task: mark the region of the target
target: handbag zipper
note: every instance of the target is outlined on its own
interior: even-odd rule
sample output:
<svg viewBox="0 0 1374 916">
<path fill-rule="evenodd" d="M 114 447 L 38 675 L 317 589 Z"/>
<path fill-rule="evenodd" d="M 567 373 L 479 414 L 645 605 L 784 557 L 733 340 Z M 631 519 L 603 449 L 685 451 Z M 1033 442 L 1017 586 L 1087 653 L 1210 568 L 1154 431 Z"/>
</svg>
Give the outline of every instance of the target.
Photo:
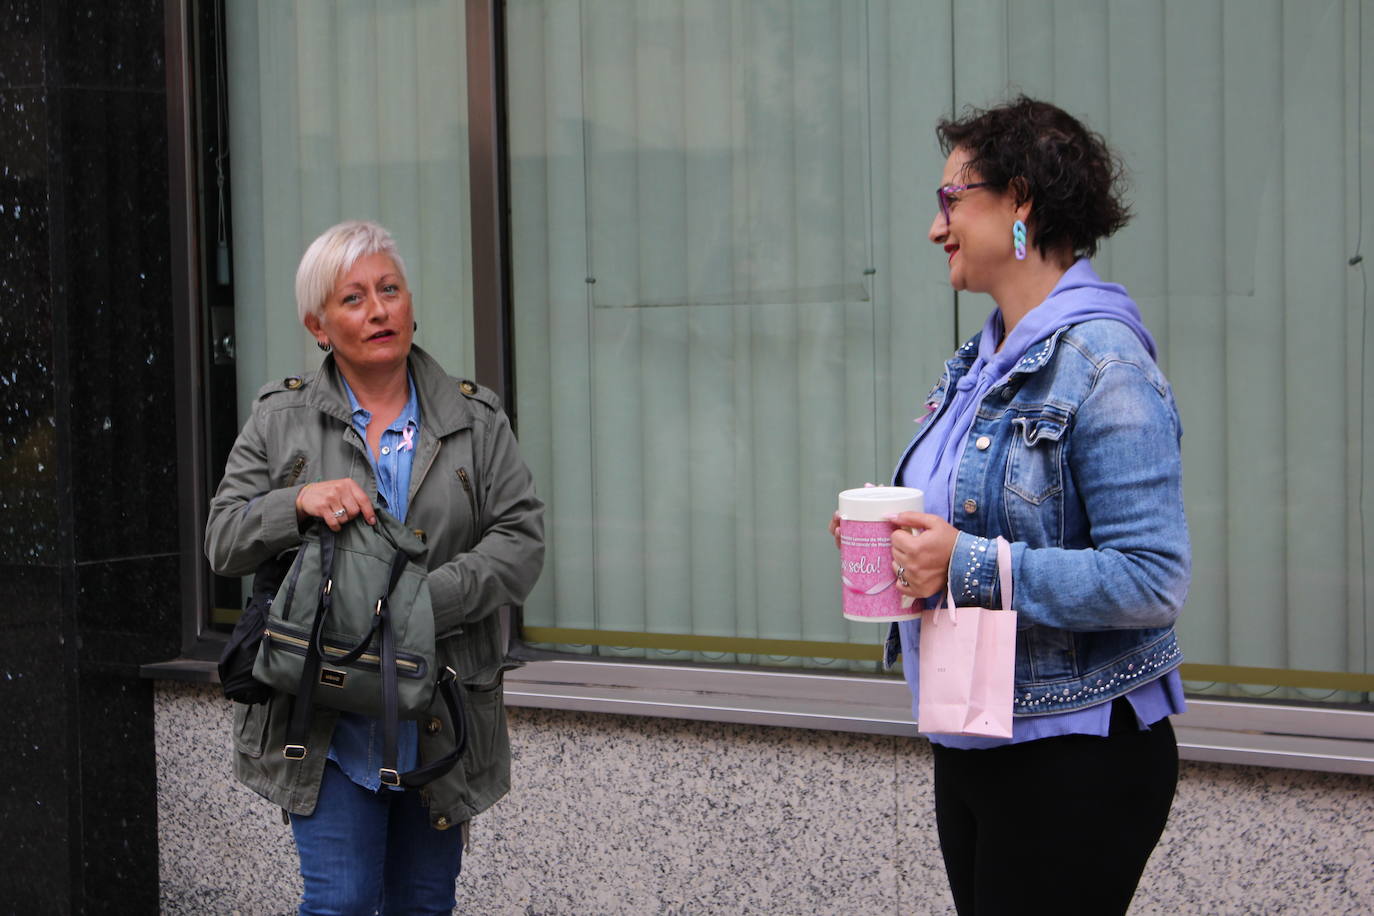
<svg viewBox="0 0 1374 916">
<path fill-rule="evenodd" d="M 299 649 L 302 653 L 309 648 L 309 640 L 297 637 L 268 627 L 265 632 L 268 637 L 294 649 Z M 412 672 L 419 672 L 419 663 L 398 657 L 396 661 L 397 668 L 404 668 Z M 358 660 L 372 666 L 380 667 L 380 656 L 375 653 L 363 653 Z M 347 652 L 332 646 L 324 645 L 326 655 L 343 656 Z"/>
</svg>

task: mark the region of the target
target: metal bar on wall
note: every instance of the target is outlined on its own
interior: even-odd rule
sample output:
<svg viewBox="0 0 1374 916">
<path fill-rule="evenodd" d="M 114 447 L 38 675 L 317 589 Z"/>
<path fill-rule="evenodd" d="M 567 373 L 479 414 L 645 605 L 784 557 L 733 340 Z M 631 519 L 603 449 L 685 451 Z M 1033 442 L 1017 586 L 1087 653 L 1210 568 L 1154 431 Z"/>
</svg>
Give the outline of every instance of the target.
<svg viewBox="0 0 1374 916">
<path fill-rule="evenodd" d="M 520 634 L 527 643 L 647 648 L 724 653 L 758 654 L 881 661 L 882 649 L 880 645 L 813 641 L 727 637 L 548 627 L 524 627 Z M 1179 671 L 1186 681 L 1212 681 L 1218 683 L 1366 692 L 1374 692 L 1374 675 L 1360 673 L 1184 663 Z"/>
</svg>

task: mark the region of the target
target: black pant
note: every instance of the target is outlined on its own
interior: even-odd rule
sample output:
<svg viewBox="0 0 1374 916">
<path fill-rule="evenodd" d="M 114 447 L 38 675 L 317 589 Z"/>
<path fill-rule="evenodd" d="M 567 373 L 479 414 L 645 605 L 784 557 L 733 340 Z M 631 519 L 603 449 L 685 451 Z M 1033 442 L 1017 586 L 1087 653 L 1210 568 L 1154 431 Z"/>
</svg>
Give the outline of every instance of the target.
<svg viewBox="0 0 1374 916">
<path fill-rule="evenodd" d="M 1126 912 L 1146 862 L 1164 828 L 1177 784 L 1178 760 L 1175 736 L 1167 718 L 1140 732 L 1128 701 L 1114 701 L 1109 737 L 1067 735 L 985 750 L 960 750 L 934 746 L 936 815 L 940 842 L 956 906 L 961 916 L 1049 913 L 1107 916 Z"/>
</svg>

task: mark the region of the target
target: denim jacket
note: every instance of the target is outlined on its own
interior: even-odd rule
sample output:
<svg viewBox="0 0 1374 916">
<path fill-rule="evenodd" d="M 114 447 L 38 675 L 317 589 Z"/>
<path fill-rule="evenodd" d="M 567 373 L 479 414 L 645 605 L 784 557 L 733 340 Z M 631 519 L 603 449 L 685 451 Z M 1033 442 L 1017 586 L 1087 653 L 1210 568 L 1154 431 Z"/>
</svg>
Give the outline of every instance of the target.
<svg viewBox="0 0 1374 916">
<path fill-rule="evenodd" d="M 1018 612 L 1014 707 L 1016 716 L 1060 713 L 1108 701 L 1177 667 L 1183 659 L 1172 627 L 1186 597 L 1190 576 L 1190 549 L 1181 486 L 1180 423 L 1169 383 L 1129 328 L 1114 320 L 1091 320 L 1059 330 L 1028 350 L 1001 386 L 993 387 L 979 406 L 955 477 L 951 521 L 960 532 L 949 564 L 950 586 L 957 606 L 1001 607 L 994 538 L 1000 535 L 1011 543 L 1014 609 Z M 958 350 L 924 403 L 932 410 L 907 452 L 931 429 L 948 405 L 948 395 L 978 356 L 979 334 Z"/>
</svg>

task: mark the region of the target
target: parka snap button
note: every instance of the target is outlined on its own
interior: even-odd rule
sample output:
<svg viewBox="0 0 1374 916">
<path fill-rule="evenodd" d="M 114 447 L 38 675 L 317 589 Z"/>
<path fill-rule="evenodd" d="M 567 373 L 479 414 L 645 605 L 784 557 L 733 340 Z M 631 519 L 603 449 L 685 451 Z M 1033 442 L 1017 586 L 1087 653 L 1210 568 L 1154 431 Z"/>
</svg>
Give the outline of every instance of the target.
<svg viewBox="0 0 1374 916">
<path fill-rule="evenodd" d="M 426 725 L 426 733 L 432 736 L 438 734 L 442 728 L 442 721 L 437 717 L 432 717 Z"/>
<path fill-rule="evenodd" d="M 991 443 L 990 437 L 986 436 L 981 436 L 976 440 L 975 445 L 978 450 L 985 450 L 989 448 Z"/>
<path fill-rule="evenodd" d="M 963 504 L 964 511 L 968 514 L 975 514 L 978 508 L 976 500 L 970 498 L 965 500 Z"/>
</svg>

